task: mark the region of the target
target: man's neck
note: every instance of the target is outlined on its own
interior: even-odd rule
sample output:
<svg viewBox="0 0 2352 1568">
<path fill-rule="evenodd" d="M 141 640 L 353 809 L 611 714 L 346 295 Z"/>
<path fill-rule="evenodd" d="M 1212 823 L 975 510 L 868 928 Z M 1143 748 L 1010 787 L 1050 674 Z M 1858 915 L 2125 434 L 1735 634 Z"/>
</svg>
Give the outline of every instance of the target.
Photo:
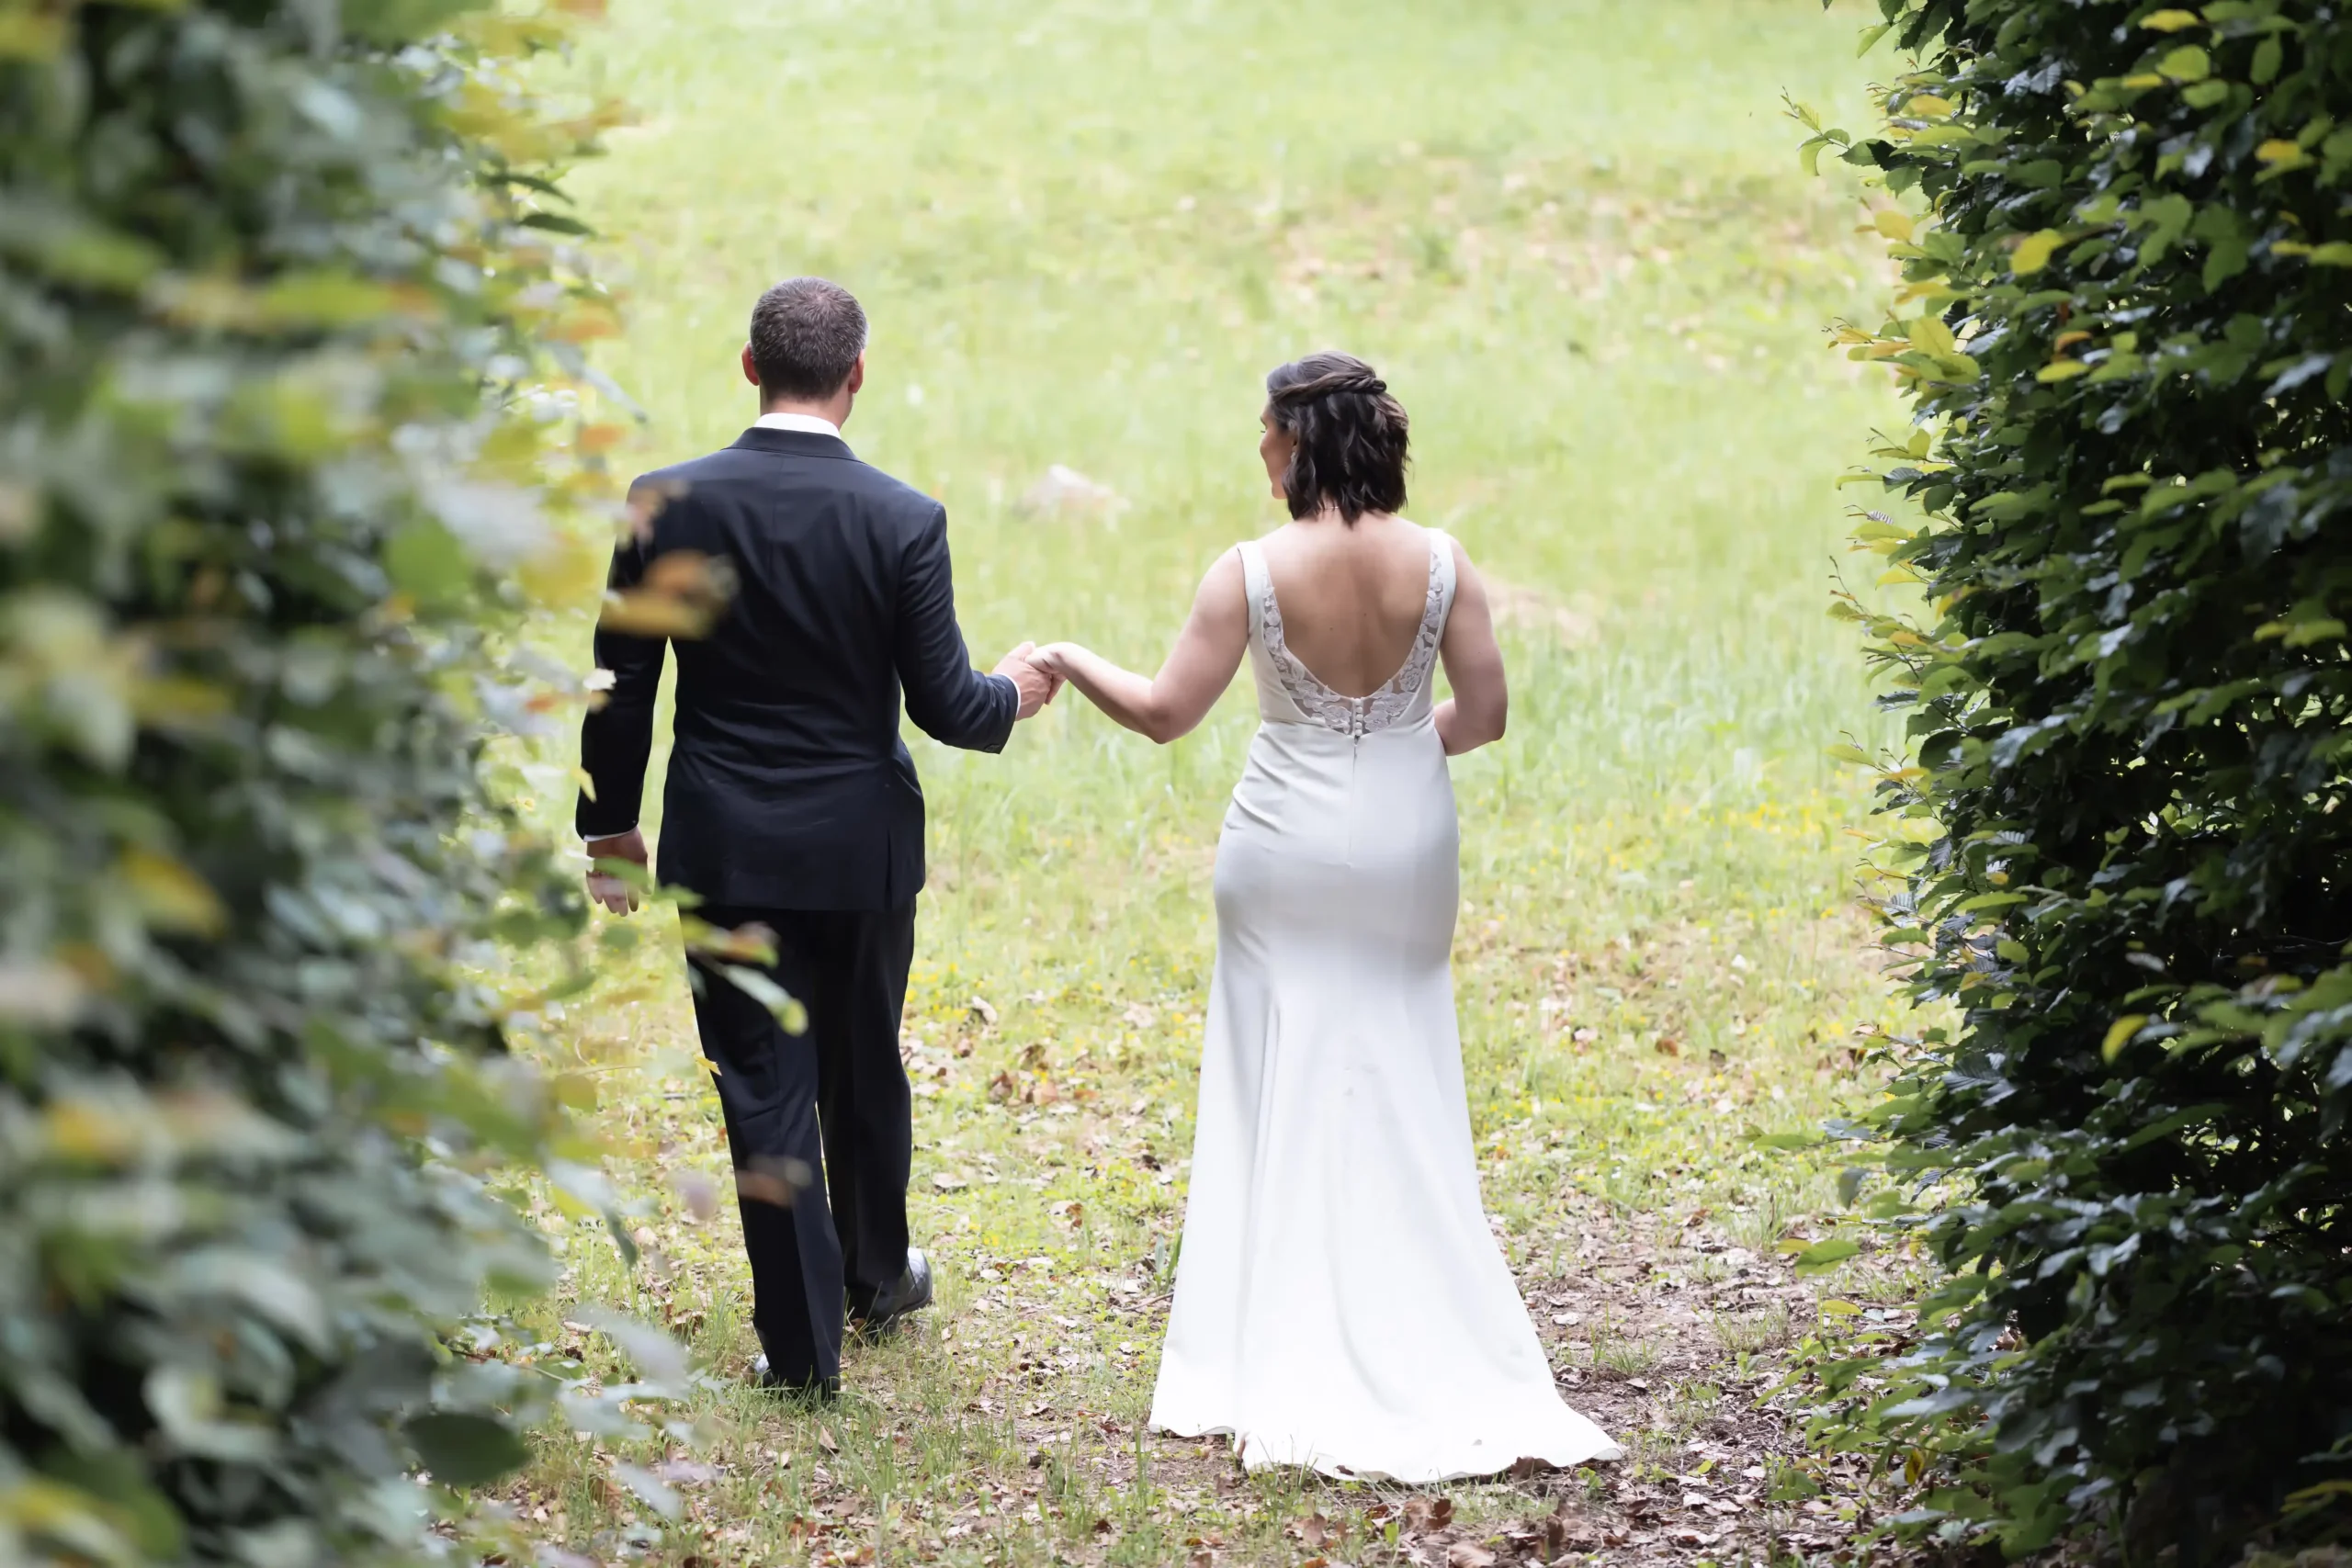
<svg viewBox="0 0 2352 1568">
<path fill-rule="evenodd" d="M 763 417 L 769 415 L 794 415 L 821 420 L 839 429 L 845 425 L 851 411 L 849 400 L 834 399 L 821 403 L 779 400 L 765 404 L 761 412 Z"/>
</svg>

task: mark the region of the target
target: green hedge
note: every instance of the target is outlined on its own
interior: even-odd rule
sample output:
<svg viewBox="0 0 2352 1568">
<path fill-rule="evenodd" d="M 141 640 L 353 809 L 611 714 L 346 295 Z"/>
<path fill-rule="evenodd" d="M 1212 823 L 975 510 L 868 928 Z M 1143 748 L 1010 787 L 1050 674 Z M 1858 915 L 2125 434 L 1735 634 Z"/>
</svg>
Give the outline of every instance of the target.
<svg viewBox="0 0 2352 1568">
<path fill-rule="evenodd" d="M 1925 510 L 1926 525 L 1873 515 L 1857 535 L 1926 607 L 1889 615 L 1846 598 L 1909 726 L 1910 755 L 1883 768 L 1888 919 L 1915 996 L 1959 1021 L 1895 1053 L 1902 1075 L 1873 1124 L 1895 1177 L 1875 1212 L 1922 1238 L 1952 1276 L 1918 1325 L 1839 1368 L 1841 1439 L 1928 1466 L 1911 1525 L 2031 1548 L 2078 1524 L 2109 1526 L 2136 1553 L 2179 1545 L 2184 1563 L 2282 1517 L 2288 1532 L 2339 1531 L 2352 1468 L 2352 811 L 2345 764 L 2352 741 L 2352 21 L 2338 5 L 2254 0 L 2185 8 L 2102 0 L 1883 0 L 1883 28 L 1911 58 L 1887 94 L 1885 127 L 1863 141 L 1824 131 L 1808 147 L 1878 172 L 1905 301 L 1884 327 L 1845 334 L 1854 355 L 1895 366 L 1914 400 L 1916 430 L 1885 445 L 1883 479 Z"/>
<path fill-rule="evenodd" d="M 550 848 L 491 787 L 491 721 L 526 716 L 532 694 L 497 668 L 497 627 L 523 603 L 517 579 L 576 580 L 543 467 L 575 423 L 540 370 L 605 317 L 568 265 L 545 168 L 594 136 L 596 118 L 551 124 L 501 73 L 555 31 L 442 0 L 153 0 L 141 5 L 0 5 L 0 1560 L 282 1564 L 410 1561 L 424 1543 L 428 1499 L 407 1472 L 465 1483 L 517 1462 L 519 1371 L 451 1353 L 443 1337 L 494 1286 L 540 1281 L 544 1248 L 481 1184 L 499 1161 L 548 1156 L 560 1122 L 544 1088 L 501 1048 L 533 998 L 492 976 L 496 948 L 578 932 L 582 900 Z"/>
</svg>

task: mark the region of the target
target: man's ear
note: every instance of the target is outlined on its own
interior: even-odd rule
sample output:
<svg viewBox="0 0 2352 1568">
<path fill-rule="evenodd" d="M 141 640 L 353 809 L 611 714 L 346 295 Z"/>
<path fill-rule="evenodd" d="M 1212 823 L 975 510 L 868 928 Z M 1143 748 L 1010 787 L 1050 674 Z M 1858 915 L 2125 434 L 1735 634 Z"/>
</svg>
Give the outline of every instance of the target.
<svg viewBox="0 0 2352 1568">
<path fill-rule="evenodd" d="M 760 385 L 760 378 L 752 346 L 747 344 L 741 352 L 741 365 L 745 380 L 755 386 Z"/>
<path fill-rule="evenodd" d="M 861 391 L 865 375 L 865 356 L 861 353 L 854 364 L 845 384 L 845 390 L 854 397 Z"/>
</svg>

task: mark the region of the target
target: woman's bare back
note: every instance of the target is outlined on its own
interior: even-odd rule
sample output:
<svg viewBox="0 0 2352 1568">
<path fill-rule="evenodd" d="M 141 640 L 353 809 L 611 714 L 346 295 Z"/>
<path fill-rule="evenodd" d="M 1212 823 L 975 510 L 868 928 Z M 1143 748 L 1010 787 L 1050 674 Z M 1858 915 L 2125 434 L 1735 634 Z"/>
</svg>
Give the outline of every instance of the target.
<svg viewBox="0 0 2352 1568">
<path fill-rule="evenodd" d="M 1366 514 L 1351 526 L 1329 517 L 1288 524 L 1261 541 L 1290 651 L 1323 683 L 1342 695 L 1362 698 L 1382 688 L 1406 663 L 1423 618 L 1430 576 L 1430 531 L 1392 514 Z"/>
</svg>

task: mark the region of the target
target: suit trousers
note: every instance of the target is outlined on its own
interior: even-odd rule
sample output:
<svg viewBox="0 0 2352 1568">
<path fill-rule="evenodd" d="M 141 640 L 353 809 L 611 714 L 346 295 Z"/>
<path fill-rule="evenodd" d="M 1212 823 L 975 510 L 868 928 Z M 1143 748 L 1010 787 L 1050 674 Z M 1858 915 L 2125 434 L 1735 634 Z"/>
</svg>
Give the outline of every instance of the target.
<svg viewBox="0 0 2352 1568">
<path fill-rule="evenodd" d="M 734 930 L 756 921 L 773 932 L 776 961 L 765 973 L 806 1009 L 806 1032 L 790 1034 L 768 1009 L 704 958 L 695 957 L 695 1003 L 701 1044 L 713 1069 L 729 1144 L 753 1288 L 753 1323 L 775 1379 L 793 1386 L 837 1385 L 845 1307 L 860 1314 L 904 1273 L 909 1242 L 906 1200 L 911 1156 L 910 1094 L 898 1043 L 914 940 L 914 905 L 889 910 L 833 912 L 704 906 L 695 912 L 712 924 Z"/>
</svg>

